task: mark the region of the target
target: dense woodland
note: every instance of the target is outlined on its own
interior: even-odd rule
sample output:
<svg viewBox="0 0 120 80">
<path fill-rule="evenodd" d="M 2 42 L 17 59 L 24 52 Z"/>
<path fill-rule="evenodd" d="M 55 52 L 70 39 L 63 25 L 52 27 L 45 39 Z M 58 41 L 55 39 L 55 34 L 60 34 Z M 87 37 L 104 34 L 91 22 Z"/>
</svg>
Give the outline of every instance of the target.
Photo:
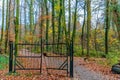
<svg viewBox="0 0 120 80">
<path fill-rule="evenodd" d="M 45 43 L 58 43 L 63 42 L 68 43 L 68 45 L 72 42 L 74 45 L 74 55 L 77 56 L 98 57 L 105 57 L 111 60 L 109 61 L 113 63 L 119 59 L 120 53 L 120 5 L 120 1 L 118 0 L 0 0 L 1 3 L 0 8 L 1 17 L 0 22 L 1 20 L 0 28 L 1 32 L 0 37 L 0 47 L 1 51 L 3 54 L 8 53 L 9 41 L 13 41 L 15 44 L 20 43 L 35 43 L 40 41 L 41 40 Z"/>
</svg>

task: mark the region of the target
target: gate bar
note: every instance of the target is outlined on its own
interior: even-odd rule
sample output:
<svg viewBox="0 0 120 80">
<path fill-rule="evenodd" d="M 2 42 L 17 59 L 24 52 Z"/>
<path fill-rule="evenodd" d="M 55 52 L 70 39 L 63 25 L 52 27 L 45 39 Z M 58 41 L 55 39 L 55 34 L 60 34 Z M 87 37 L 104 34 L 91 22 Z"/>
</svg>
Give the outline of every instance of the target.
<svg viewBox="0 0 120 80">
<path fill-rule="evenodd" d="M 9 41 L 9 48 L 10 46 L 9 50 L 10 48 L 9 52 L 10 50 L 9 57 L 9 72 L 12 72 L 13 70 L 13 42 L 11 41 Z"/>
<path fill-rule="evenodd" d="M 70 77 L 73 78 L 73 40 L 70 45 Z"/>
</svg>

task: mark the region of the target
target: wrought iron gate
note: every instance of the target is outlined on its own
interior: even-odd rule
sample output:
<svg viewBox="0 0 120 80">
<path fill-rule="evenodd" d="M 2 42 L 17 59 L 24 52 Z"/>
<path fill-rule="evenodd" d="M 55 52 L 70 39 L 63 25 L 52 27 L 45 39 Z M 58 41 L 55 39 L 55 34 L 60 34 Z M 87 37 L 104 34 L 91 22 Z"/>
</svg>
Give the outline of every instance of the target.
<svg viewBox="0 0 120 80">
<path fill-rule="evenodd" d="M 49 43 L 51 44 L 44 44 L 45 49 L 47 46 L 48 48 L 48 50 L 44 50 L 45 52 L 43 54 L 45 58 L 45 60 L 47 67 L 46 65 L 47 70 L 52 70 L 50 69 L 55 70 L 57 71 L 58 69 L 58 71 L 61 70 L 62 70 L 64 73 L 65 71 L 68 76 L 69 65 L 68 67 L 69 63 L 69 56 L 67 55 L 69 55 L 67 47 L 65 43 L 53 43 L 55 44 Z"/>
<path fill-rule="evenodd" d="M 26 44 L 20 43 L 22 44 L 16 44 L 18 51 L 16 55 L 16 48 L 13 48 L 13 44 L 14 43 L 10 42 L 10 51 L 9 68 L 9 72 L 15 71 L 14 72 L 17 70 L 40 70 L 40 74 L 42 72 L 43 60 L 46 64 L 46 67 L 47 71 L 52 70 L 52 71 L 55 70 L 61 71 L 59 70 L 66 72 L 67 76 L 73 77 L 73 54 L 72 56 L 70 55 L 74 53 L 72 52 L 71 51 L 70 46 L 69 49 L 65 43 L 56 43 L 52 44 L 54 43 L 45 44 L 41 43 L 43 44 L 38 43 L 34 44 L 30 44 L 24 43 Z"/>
<path fill-rule="evenodd" d="M 41 44 L 37 43 L 39 44 L 16 44 L 16 45 L 18 48 L 18 53 L 17 51 L 18 54 L 15 53 L 15 61 L 14 68 L 15 72 L 17 70 L 40 70 L 40 74 L 41 73 L 42 65 L 42 49 L 41 51 L 42 47 L 41 49 Z"/>
</svg>

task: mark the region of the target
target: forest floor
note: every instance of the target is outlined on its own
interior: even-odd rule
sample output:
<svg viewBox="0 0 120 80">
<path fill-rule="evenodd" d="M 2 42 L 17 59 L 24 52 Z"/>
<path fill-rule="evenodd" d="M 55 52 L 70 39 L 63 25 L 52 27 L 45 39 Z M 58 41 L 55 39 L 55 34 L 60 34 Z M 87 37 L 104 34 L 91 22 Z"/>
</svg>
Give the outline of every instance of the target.
<svg viewBox="0 0 120 80">
<path fill-rule="evenodd" d="M 105 66 L 102 65 L 97 63 L 97 62 L 101 60 L 105 61 L 105 60 L 100 58 L 94 59 L 92 59 L 88 61 L 84 61 L 84 59 L 79 57 L 75 57 L 74 60 L 74 76 L 73 80 L 118 80 L 120 79 L 120 75 L 116 74 L 113 74 L 111 71 L 111 67 Z M 42 75 L 38 74 L 34 74 L 34 72 L 36 72 L 38 71 L 33 71 L 33 73 L 29 72 L 27 74 L 26 71 L 23 71 L 19 73 L 9 75 L 8 73 L 7 75 L 8 71 L 7 69 L 5 70 L 0 70 L 0 80 L 70 80 L 70 78 L 68 78 L 63 75 L 57 75 L 60 73 L 56 74 L 58 73 L 53 74 L 49 74 L 45 73 L 46 69 L 45 71 L 45 66 L 43 70 L 44 73 Z M 39 70 L 38 72 L 39 74 Z"/>
</svg>

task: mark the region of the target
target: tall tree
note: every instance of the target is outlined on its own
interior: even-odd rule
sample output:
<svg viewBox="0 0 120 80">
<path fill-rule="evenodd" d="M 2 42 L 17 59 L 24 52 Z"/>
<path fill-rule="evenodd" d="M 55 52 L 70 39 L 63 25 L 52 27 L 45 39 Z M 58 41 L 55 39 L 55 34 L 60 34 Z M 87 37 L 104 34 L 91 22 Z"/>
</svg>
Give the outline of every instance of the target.
<svg viewBox="0 0 120 80">
<path fill-rule="evenodd" d="M 66 13 L 65 6 L 65 2 L 66 4 L 65 0 L 62 0 L 62 19 L 61 24 L 62 22 L 61 27 L 61 37 L 62 39 L 61 40 L 63 41 L 63 35 L 65 35 L 65 41 L 68 49 L 69 49 L 70 41 L 70 39 L 72 38 L 68 37 L 68 34 L 66 26 L 66 20 L 65 11 Z"/>
<path fill-rule="evenodd" d="M 8 22 L 9 30 L 9 41 L 14 41 L 14 14 L 15 4 L 15 0 L 10 0 L 9 5 L 9 24 Z"/>
<path fill-rule="evenodd" d="M 8 27 L 9 19 L 9 0 L 6 0 L 6 22 L 5 35 L 5 54 L 7 51 L 8 39 L 8 33 L 9 25 Z"/>
<path fill-rule="evenodd" d="M 23 3 L 22 1 L 19 8 L 20 9 L 19 13 L 20 12 L 19 20 L 20 18 L 19 25 L 19 39 L 21 42 L 22 38 L 22 7 L 21 7 Z"/>
<path fill-rule="evenodd" d="M 74 43 L 76 31 L 76 26 L 77 16 L 77 12 L 78 0 L 76 0 L 75 8 L 74 17 L 73 29 L 72 36 L 72 40 L 71 38 L 73 45 Z"/>
<path fill-rule="evenodd" d="M 27 21 L 26 12 L 26 8 L 27 8 L 26 4 L 26 0 L 24 0 L 24 22 L 25 32 L 25 36 L 27 31 L 27 27 L 26 24 L 27 26 L 27 22 L 26 19 Z"/>
<path fill-rule="evenodd" d="M 30 19 L 29 17 L 30 21 L 30 31 L 32 35 L 33 32 L 33 26 L 34 20 L 34 16 L 33 12 L 34 12 L 33 8 L 33 4 L 34 0 L 30 0 L 30 8 L 29 12 L 30 16 L 29 15 Z"/>
<path fill-rule="evenodd" d="M 87 54 L 88 58 L 90 54 L 89 53 L 89 49 L 90 45 L 89 47 L 90 41 L 90 34 L 91 22 L 91 0 L 87 0 L 86 2 L 87 6 Z"/>
<path fill-rule="evenodd" d="M 42 18 L 44 15 L 44 4 L 43 0 L 41 0 L 41 16 L 40 27 L 41 40 L 40 38 L 41 41 L 41 45 L 42 44 L 43 34 L 43 27 L 44 19 Z"/>
<path fill-rule="evenodd" d="M 99 14 L 99 9 L 98 7 L 97 12 L 96 23 L 95 27 L 94 36 L 94 40 L 95 50 L 97 54 L 97 58 L 98 57 L 97 48 L 98 47 L 97 44 L 97 31 L 99 20 L 98 18 Z"/>
<path fill-rule="evenodd" d="M 120 14 L 119 7 L 118 0 L 111 0 L 111 1 L 113 8 L 113 20 L 116 25 L 117 30 L 118 34 L 118 38 L 120 42 L 120 26 L 119 28 L 120 24 Z"/>
<path fill-rule="evenodd" d="M 74 48 L 73 50 L 74 46 L 74 43 L 76 31 L 76 26 L 77 16 L 77 12 L 78 0 L 76 0 L 75 8 L 74 17 L 73 29 L 71 42 L 70 55 L 70 67 L 71 65 L 70 70 L 71 74 L 70 72 L 70 77 L 73 77 L 73 54 L 74 56 L 73 52 Z"/>
<path fill-rule="evenodd" d="M 60 6 L 60 12 L 59 12 L 59 20 L 58 20 L 58 43 L 60 42 L 61 39 L 62 0 L 60 0 L 60 2 L 59 2 L 60 4 L 59 5 Z M 58 47 L 58 48 L 60 48 Z M 58 49 L 58 50 L 60 50 Z"/>
<path fill-rule="evenodd" d="M 67 44 L 68 40 L 68 33 L 66 27 L 66 20 L 65 11 L 66 13 L 65 6 L 65 0 L 62 0 L 62 21 L 63 25 L 62 26 L 64 27 L 61 27 L 61 37 L 63 42 L 63 36 L 64 34 L 62 33 L 65 33 L 66 41 Z"/>
<path fill-rule="evenodd" d="M 71 24 L 71 0 L 69 0 L 69 17 L 68 21 L 69 19 L 68 26 L 68 36 L 70 37 Z"/>
<path fill-rule="evenodd" d="M 54 5 L 55 5 L 55 1 L 53 0 L 52 1 L 52 36 L 53 34 L 52 38 L 53 36 L 53 41 L 52 41 L 54 45 L 55 42 L 55 28 L 54 23 L 55 19 L 54 21 L 55 16 Z M 53 53 L 54 51 L 54 46 L 53 47 Z"/>
<path fill-rule="evenodd" d="M 48 18 L 49 14 L 48 11 L 49 13 L 48 6 L 48 2 L 47 1 L 49 0 L 45 0 L 46 13 L 47 18 L 46 21 L 46 44 L 48 44 L 48 37 L 49 37 L 48 33 L 49 23 L 49 19 Z M 46 50 L 48 51 L 48 46 L 46 46 Z"/>
<path fill-rule="evenodd" d="M 109 1 L 111 0 L 106 0 L 106 21 L 105 34 L 105 54 L 108 54 L 108 33 L 109 27 L 110 25 L 108 24 L 110 24 L 109 21 Z"/>
<path fill-rule="evenodd" d="M 84 53 L 84 30 L 86 19 L 86 2 L 84 2 L 84 19 L 82 29 L 81 39 L 82 49 L 82 56 Z"/>
<path fill-rule="evenodd" d="M 19 15 L 20 17 L 19 13 L 20 15 L 19 6 L 20 1 L 18 0 L 16 0 L 16 17 L 14 22 L 15 24 L 15 54 L 19 53 L 18 52 L 18 46 L 17 46 L 19 39 Z"/>
<path fill-rule="evenodd" d="M 0 43 L 1 45 L 3 40 L 3 36 L 4 24 L 4 8 L 5 0 L 3 0 L 2 5 L 2 22 L 1 35 Z"/>
</svg>

